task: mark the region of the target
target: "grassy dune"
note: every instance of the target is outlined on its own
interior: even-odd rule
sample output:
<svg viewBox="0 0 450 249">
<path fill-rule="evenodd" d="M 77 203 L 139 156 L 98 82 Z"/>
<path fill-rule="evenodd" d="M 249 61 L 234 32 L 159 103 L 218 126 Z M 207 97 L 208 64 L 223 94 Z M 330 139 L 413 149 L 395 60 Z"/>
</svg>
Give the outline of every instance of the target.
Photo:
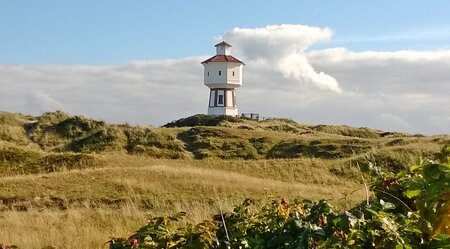
<svg viewBox="0 0 450 249">
<path fill-rule="evenodd" d="M 334 199 L 342 197 L 342 192 L 351 191 L 359 186 L 358 178 L 354 179 L 336 175 L 331 166 L 318 162 L 303 160 L 282 160 L 254 161 L 247 164 L 237 161 L 214 161 L 206 162 L 202 165 L 195 165 L 199 162 L 185 160 L 172 163 L 161 160 L 151 160 L 149 163 L 146 159 L 128 158 L 135 163 L 125 167 L 115 166 L 112 162 L 109 167 L 44 174 L 9 176 L 0 178 L 0 197 L 3 202 L 2 208 L 24 210 L 36 207 L 52 207 L 62 209 L 87 205 L 92 206 L 99 204 L 113 206 L 130 203 L 138 204 L 140 208 L 153 210 L 166 209 L 164 205 L 187 200 L 191 202 L 214 202 L 217 195 L 222 199 L 240 200 L 250 197 L 257 199 L 265 196 L 310 198 L 314 199 L 325 198 Z M 143 165 L 138 165 L 137 161 L 141 160 Z M 283 163 L 290 166 L 283 167 Z"/>
<path fill-rule="evenodd" d="M 275 120 L 257 121 L 225 117 L 212 117 L 199 115 L 176 121 L 160 128 L 145 126 L 135 127 L 127 125 L 109 124 L 80 116 L 70 116 L 60 111 L 35 117 L 20 114 L 0 113 L 0 243 L 15 244 L 23 248 L 41 248 L 52 245 L 58 248 L 103 248 L 110 237 L 127 235 L 143 224 L 148 216 L 188 211 L 188 220 L 198 222 L 217 212 L 220 206 L 225 212 L 231 210 L 233 206 L 247 198 L 253 198 L 256 202 L 271 198 L 328 199 L 339 208 L 346 208 L 366 198 L 359 168 L 369 161 L 387 170 L 397 171 L 404 165 L 409 165 L 422 156 L 434 155 L 442 146 L 450 141 L 450 136 L 438 136 L 430 137 L 344 126 L 304 125 L 288 120 Z"/>
<path fill-rule="evenodd" d="M 119 164 L 104 168 L 31 175 L 7 176 L 0 178 L 0 195 L 3 199 L 0 230 L 8 232 L 1 233 L 0 240 L 6 243 L 14 243 L 24 248 L 40 248 L 51 245 L 61 248 L 99 248 L 112 236 L 122 236 L 131 232 L 143 224 L 148 216 L 174 213 L 180 211 L 187 211 L 189 215 L 188 220 L 198 222 L 218 212 L 220 205 L 224 211 L 230 211 L 234 205 L 249 197 L 259 201 L 271 197 L 278 198 L 285 197 L 289 199 L 300 198 L 319 199 L 324 198 L 329 199 L 339 207 L 351 206 L 363 198 L 363 187 L 357 180 L 347 179 L 332 173 L 326 165 L 305 160 L 285 160 L 253 161 L 247 164 L 237 161 L 205 162 L 202 167 L 199 162 L 186 160 L 169 164 L 164 160 L 151 160 L 129 157 L 134 162 L 125 167 L 121 164 L 127 161 L 122 157 Z M 276 164 L 280 170 L 274 170 L 270 166 Z M 229 169 L 216 169 L 228 165 Z M 282 168 L 283 164 L 293 166 Z M 115 161 L 115 156 L 107 160 Z"/>
</svg>

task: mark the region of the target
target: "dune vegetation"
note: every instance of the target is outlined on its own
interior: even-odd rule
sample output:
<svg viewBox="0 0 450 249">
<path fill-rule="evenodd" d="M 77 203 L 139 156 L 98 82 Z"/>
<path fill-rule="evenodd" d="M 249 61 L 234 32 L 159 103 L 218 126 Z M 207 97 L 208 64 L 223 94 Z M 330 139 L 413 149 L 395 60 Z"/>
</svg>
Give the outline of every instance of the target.
<svg viewBox="0 0 450 249">
<path fill-rule="evenodd" d="M 261 121 L 221 116 L 196 115 L 169 123 L 162 127 L 110 124 L 81 116 L 74 116 L 58 111 L 35 116 L 13 113 L 0 113 L 0 244 L 16 245 L 21 248 L 108 248 L 107 241 L 114 237 L 127 236 L 146 223 L 147 218 L 184 211 L 188 213 L 185 221 L 196 223 L 209 218 L 220 210 L 227 213 L 247 198 L 252 198 L 255 209 L 261 208 L 268 199 L 327 200 L 340 211 L 362 202 L 366 197 L 362 169 L 370 164 L 389 172 L 400 172 L 422 157 L 432 158 L 439 154 L 442 147 L 450 142 L 450 135 L 427 136 L 344 126 L 307 125 L 284 119 L 273 119 Z"/>
</svg>

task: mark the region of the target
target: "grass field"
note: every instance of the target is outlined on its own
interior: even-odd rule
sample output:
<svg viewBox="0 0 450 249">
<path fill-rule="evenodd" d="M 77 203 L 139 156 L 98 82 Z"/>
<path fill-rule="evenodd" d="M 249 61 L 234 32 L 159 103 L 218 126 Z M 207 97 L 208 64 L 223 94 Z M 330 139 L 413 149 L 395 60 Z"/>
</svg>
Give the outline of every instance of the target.
<svg viewBox="0 0 450 249">
<path fill-rule="evenodd" d="M 437 136 L 431 137 L 340 126 L 321 126 L 301 125 L 289 120 L 256 121 L 227 118 L 206 119 L 200 116 L 170 124 L 168 128 L 134 127 L 127 125 L 112 125 L 102 122 L 57 112 L 35 117 L 20 114 L 0 113 L 0 243 L 14 244 L 22 248 L 43 248 L 50 245 L 56 248 L 104 248 L 107 241 L 113 236 L 126 236 L 142 225 L 149 216 L 188 211 L 187 220 L 198 222 L 218 212 L 219 208 L 226 212 L 248 197 L 258 202 L 270 198 L 328 199 L 338 208 L 345 208 L 361 201 L 366 197 L 359 167 L 370 161 L 386 170 L 396 171 L 404 165 L 411 165 L 418 157 L 436 154 L 442 146 L 450 141 L 450 136 Z"/>
<path fill-rule="evenodd" d="M 59 248 L 99 248 L 112 236 L 122 236 L 131 232 L 143 224 L 149 215 L 158 215 L 184 211 L 189 213 L 188 220 L 198 222 L 218 212 L 220 205 L 224 211 L 230 211 L 232 207 L 248 197 L 259 200 L 285 197 L 289 199 L 300 198 L 319 199 L 324 198 L 329 199 L 339 207 L 354 204 L 364 198 L 363 187 L 358 180 L 335 175 L 329 166 L 319 160 L 274 160 L 245 162 L 241 161 L 200 161 L 180 160 L 174 161 L 112 156 L 107 158 L 108 166 L 103 168 L 31 175 L 7 176 L 0 178 L 0 195 L 3 199 L 2 211 L 0 221 L 1 239 L 4 243 L 13 243 L 25 248 L 41 248 L 52 244 Z"/>
</svg>

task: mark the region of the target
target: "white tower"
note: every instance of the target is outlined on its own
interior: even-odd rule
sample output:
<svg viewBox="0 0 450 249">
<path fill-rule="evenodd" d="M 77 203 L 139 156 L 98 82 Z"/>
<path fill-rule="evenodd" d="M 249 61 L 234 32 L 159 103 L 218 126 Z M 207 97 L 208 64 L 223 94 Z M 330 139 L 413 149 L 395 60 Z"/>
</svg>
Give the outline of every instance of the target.
<svg viewBox="0 0 450 249">
<path fill-rule="evenodd" d="M 242 71 L 244 63 L 231 55 L 231 45 L 223 41 L 215 45 L 216 49 L 216 55 L 202 62 L 204 69 L 204 84 L 210 88 L 210 94 L 208 106 L 208 115 L 225 115 L 236 116 L 238 115 L 238 111 L 236 103 L 236 89 L 242 86 Z"/>
</svg>

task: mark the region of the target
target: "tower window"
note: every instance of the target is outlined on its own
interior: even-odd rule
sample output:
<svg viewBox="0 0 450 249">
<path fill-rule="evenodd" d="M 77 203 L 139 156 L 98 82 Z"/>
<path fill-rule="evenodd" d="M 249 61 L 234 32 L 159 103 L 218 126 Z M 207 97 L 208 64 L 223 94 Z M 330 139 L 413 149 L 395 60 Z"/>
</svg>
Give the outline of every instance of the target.
<svg viewBox="0 0 450 249">
<path fill-rule="evenodd" d="M 209 70 L 207 73 L 207 76 L 209 76 Z"/>
<path fill-rule="evenodd" d="M 235 72 L 233 70 L 232 75 L 233 76 L 235 76 Z"/>
<path fill-rule="evenodd" d="M 219 77 L 221 75 L 221 71 L 219 69 Z"/>
<path fill-rule="evenodd" d="M 223 95 L 219 95 L 218 98 L 218 104 L 221 104 L 222 106 L 224 97 Z"/>
</svg>

